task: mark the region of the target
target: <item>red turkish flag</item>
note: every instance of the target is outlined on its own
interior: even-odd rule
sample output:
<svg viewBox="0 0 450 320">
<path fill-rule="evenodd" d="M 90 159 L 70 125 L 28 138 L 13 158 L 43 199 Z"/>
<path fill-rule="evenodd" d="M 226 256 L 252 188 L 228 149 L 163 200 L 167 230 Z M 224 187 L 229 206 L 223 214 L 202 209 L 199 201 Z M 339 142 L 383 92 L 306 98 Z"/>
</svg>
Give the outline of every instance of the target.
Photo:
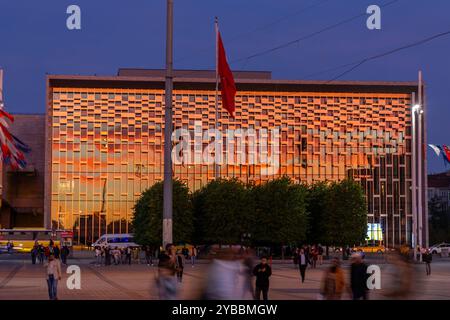
<svg viewBox="0 0 450 320">
<path fill-rule="evenodd" d="M 234 118 L 236 89 L 233 75 L 229 67 L 227 60 L 225 51 L 221 37 L 219 31 L 217 35 L 218 37 L 218 72 L 220 79 L 221 87 L 222 105 L 229 113 L 232 118 Z"/>
</svg>

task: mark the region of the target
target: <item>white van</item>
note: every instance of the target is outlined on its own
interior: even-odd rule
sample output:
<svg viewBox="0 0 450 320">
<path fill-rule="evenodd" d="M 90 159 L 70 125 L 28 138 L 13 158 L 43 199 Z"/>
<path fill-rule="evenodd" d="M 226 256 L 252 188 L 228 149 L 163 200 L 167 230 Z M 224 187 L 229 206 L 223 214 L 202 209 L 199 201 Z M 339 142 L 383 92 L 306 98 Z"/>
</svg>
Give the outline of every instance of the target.
<svg viewBox="0 0 450 320">
<path fill-rule="evenodd" d="M 134 239 L 132 234 L 104 234 L 95 242 L 92 245 L 94 248 L 98 246 L 103 247 L 118 248 L 120 249 L 130 247 L 139 247 L 139 245 L 134 242 Z"/>
</svg>

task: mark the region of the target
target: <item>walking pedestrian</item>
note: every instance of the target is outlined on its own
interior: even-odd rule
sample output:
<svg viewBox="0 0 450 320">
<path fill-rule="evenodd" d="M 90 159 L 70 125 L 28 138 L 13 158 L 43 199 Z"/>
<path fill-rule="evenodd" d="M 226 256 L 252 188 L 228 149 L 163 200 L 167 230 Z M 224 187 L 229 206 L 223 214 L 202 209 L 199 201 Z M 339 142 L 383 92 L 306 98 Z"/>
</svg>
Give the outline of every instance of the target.
<svg viewBox="0 0 450 320">
<path fill-rule="evenodd" d="M 340 263 L 339 258 L 334 258 L 332 261 L 332 265 L 326 270 L 322 281 L 321 294 L 324 299 L 329 300 L 340 300 L 343 290 L 345 284 L 344 279 L 344 274 L 342 268 L 340 267 Z"/>
<path fill-rule="evenodd" d="M 176 259 L 174 251 L 174 246 L 171 244 L 167 244 L 164 252 L 161 252 L 159 256 L 157 285 L 159 290 L 159 296 L 161 300 L 172 300 L 176 299 L 176 294 L 177 292 L 175 275 L 176 271 Z"/>
<path fill-rule="evenodd" d="M 426 272 L 427 276 L 431 275 L 431 269 L 432 255 L 429 249 L 426 249 L 423 255 L 422 254 L 422 259 L 425 263 L 426 267 Z"/>
<path fill-rule="evenodd" d="M 351 256 L 352 259 L 350 275 L 351 287 L 353 300 L 361 300 L 359 299 L 368 300 L 367 292 L 368 288 L 367 287 L 367 281 L 368 277 L 367 270 L 367 265 L 363 261 L 361 255 L 356 253 Z"/>
<path fill-rule="evenodd" d="M 304 283 L 305 279 L 306 269 L 308 264 L 310 264 L 309 256 L 308 255 L 305 251 L 304 248 L 301 248 L 299 253 L 298 258 L 299 267 L 302 283 Z"/>
<path fill-rule="evenodd" d="M 318 250 L 316 246 L 314 246 L 316 245 L 312 246 L 311 251 L 311 265 L 313 269 L 316 268 L 316 264 L 318 259 Z"/>
<path fill-rule="evenodd" d="M 44 248 L 42 244 L 38 244 L 38 258 L 39 264 L 43 264 L 44 262 L 45 251 Z"/>
<path fill-rule="evenodd" d="M 126 254 L 125 261 L 126 263 L 127 261 L 129 265 L 131 265 L 131 261 L 132 251 L 131 247 L 127 247 L 125 250 L 125 256 Z"/>
<path fill-rule="evenodd" d="M 183 282 L 182 281 L 183 273 L 185 262 L 185 257 L 182 251 L 178 250 L 176 258 L 176 264 L 177 278 L 179 283 Z"/>
<path fill-rule="evenodd" d="M 268 300 L 269 278 L 272 274 L 271 267 L 267 263 L 267 258 L 262 256 L 260 264 L 256 265 L 253 271 L 253 275 L 256 276 L 255 293 L 255 299 L 260 300 L 262 294 L 264 302 Z"/>
<path fill-rule="evenodd" d="M 144 250 L 145 250 L 145 257 L 147 265 L 148 266 L 152 265 L 153 267 L 153 251 L 151 247 L 147 245 Z"/>
<path fill-rule="evenodd" d="M 48 260 L 48 262 L 46 272 L 46 277 L 48 288 L 49 299 L 52 300 L 58 300 L 57 291 L 58 281 L 61 280 L 61 267 L 60 260 L 55 258 L 54 255 L 49 255 Z"/>
<path fill-rule="evenodd" d="M 36 260 L 38 253 L 38 246 L 37 241 L 36 241 L 31 251 L 31 256 L 32 264 L 34 265 L 36 264 Z"/>
<path fill-rule="evenodd" d="M 318 251 L 318 261 L 319 265 L 322 265 L 323 263 L 323 255 L 324 251 L 323 247 L 319 244 L 317 249 Z"/>
<path fill-rule="evenodd" d="M 197 257 L 198 251 L 196 246 L 194 245 L 191 250 L 191 254 L 190 255 L 191 259 L 191 263 L 192 267 L 194 267 Z"/>
<path fill-rule="evenodd" d="M 96 246 L 95 249 L 96 266 L 101 266 L 102 264 L 102 250 L 100 246 Z"/>
<path fill-rule="evenodd" d="M 69 256 L 70 252 L 70 251 L 67 245 L 64 245 L 61 249 L 61 256 L 62 264 L 67 265 L 67 257 Z"/>
</svg>

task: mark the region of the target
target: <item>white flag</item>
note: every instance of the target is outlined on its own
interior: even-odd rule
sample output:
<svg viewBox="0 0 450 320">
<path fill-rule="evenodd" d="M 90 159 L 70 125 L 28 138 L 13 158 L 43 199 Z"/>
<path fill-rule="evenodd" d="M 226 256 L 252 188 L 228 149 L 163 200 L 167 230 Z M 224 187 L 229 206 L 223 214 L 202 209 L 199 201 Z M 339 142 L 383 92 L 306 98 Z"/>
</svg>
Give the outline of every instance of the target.
<svg viewBox="0 0 450 320">
<path fill-rule="evenodd" d="M 440 155 L 440 151 L 441 152 L 440 148 L 435 145 L 431 144 L 429 144 L 429 147 L 431 147 L 439 158 Z"/>
</svg>

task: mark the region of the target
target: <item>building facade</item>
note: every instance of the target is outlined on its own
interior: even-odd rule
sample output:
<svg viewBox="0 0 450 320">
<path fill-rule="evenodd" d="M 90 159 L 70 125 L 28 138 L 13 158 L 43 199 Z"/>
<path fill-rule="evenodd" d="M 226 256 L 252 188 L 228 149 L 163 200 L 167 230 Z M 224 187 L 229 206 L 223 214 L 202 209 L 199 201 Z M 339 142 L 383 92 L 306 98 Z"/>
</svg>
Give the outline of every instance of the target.
<svg viewBox="0 0 450 320">
<path fill-rule="evenodd" d="M 450 171 L 440 173 L 428 175 L 428 200 L 438 202 L 443 211 L 449 211 L 450 205 Z"/>
<path fill-rule="evenodd" d="M 383 239 L 388 246 L 410 243 L 412 226 L 412 107 L 418 84 L 414 82 L 339 82 L 324 83 L 312 81 L 272 80 L 270 72 L 235 72 L 237 88 L 235 119 L 230 118 L 225 110 L 219 109 L 219 121 L 216 121 L 214 72 L 185 70 L 175 72 L 173 116 L 175 128 L 182 134 L 174 136 L 174 157 L 182 160 L 174 162 L 173 173 L 194 191 L 217 177 L 235 177 L 245 182 L 258 183 L 286 175 L 298 182 L 312 183 L 325 180 L 334 181 L 350 177 L 360 182 L 367 197 L 369 222 L 382 229 Z M 47 83 L 45 216 L 45 227 L 74 230 L 75 242 L 89 244 L 105 233 L 122 233 L 130 231 L 132 209 L 141 192 L 163 178 L 164 110 L 164 73 L 160 70 L 123 70 L 113 77 L 81 76 L 48 76 Z M 222 132 L 233 132 L 233 139 L 218 138 L 216 147 L 212 153 L 217 161 L 210 163 L 202 155 L 214 139 L 207 131 L 217 127 Z M 176 146 L 190 140 L 181 152 Z M 422 205 L 421 216 L 426 217 L 426 205 Z M 219 150 L 223 156 L 219 159 L 217 155 Z M 425 170 L 423 164 L 416 169 Z"/>
<path fill-rule="evenodd" d="M 2 181 L 0 216 L 0 228 L 42 227 L 44 222 L 44 197 L 45 165 L 45 114 L 14 114 L 14 122 L 11 128 L 11 132 L 30 147 L 31 151 L 26 156 L 27 164 L 26 168 L 18 170 L 13 170 L 8 166 L 3 166 L 1 172 L 1 183 Z"/>
</svg>

